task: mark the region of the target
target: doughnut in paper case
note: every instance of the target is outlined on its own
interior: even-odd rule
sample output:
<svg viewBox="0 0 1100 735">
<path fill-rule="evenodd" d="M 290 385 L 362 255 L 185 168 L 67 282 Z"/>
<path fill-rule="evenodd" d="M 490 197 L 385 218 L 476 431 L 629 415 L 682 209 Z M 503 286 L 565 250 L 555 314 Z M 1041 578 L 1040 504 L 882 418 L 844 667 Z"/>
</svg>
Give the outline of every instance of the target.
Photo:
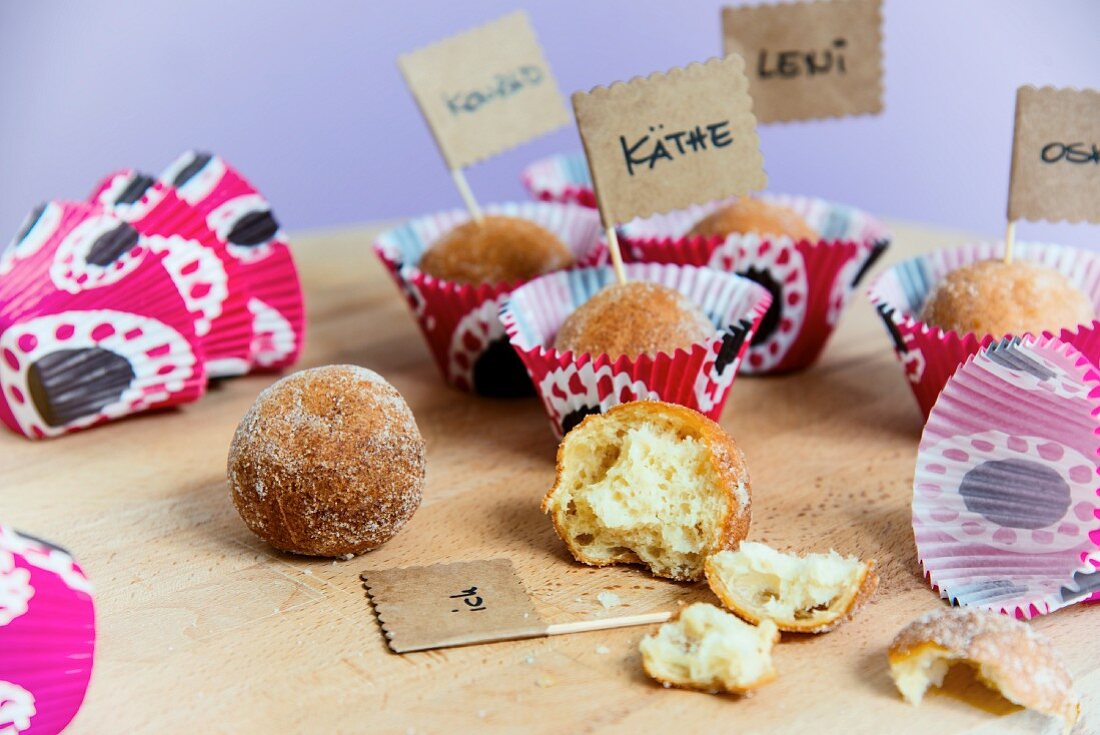
<svg viewBox="0 0 1100 735">
<path fill-rule="evenodd" d="M 752 341 L 742 370 L 747 374 L 777 373 L 806 368 L 819 357 L 857 286 L 889 244 L 889 235 L 878 221 L 858 209 L 818 199 L 783 195 L 761 195 L 759 199 L 795 210 L 821 237 L 816 243 L 763 233 L 733 234 L 726 237 L 686 236 L 695 223 L 731 200 L 715 202 L 632 221 L 619 228 L 624 261 L 706 266 L 732 272 L 756 281 L 772 294 L 772 304 Z"/>
<path fill-rule="evenodd" d="M 110 175 L 94 190 L 91 201 L 105 207 L 130 224 L 164 255 L 162 262 L 195 320 L 195 333 L 203 344 L 208 377 L 217 378 L 244 374 L 249 371 L 253 338 L 253 316 L 249 308 L 249 279 L 240 262 L 229 254 L 225 243 L 213 233 L 197 210 L 179 198 L 174 191 L 144 173 L 129 170 Z"/>
<path fill-rule="evenodd" d="M 162 262 L 162 251 L 115 214 L 88 203 L 49 202 L 34 210 L 0 257 L 0 419 L 12 430 L 33 438 L 54 436 L 138 412 L 194 401 L 204 393 L 206 383 L 202 347 L 195 335 L 193 320 Z"/>
<path fill-rule="evenodd" d="M 1100 506 L 1098 472 L 1100 449 L 1100 377 L 1096 366 L 1070 345 L 1053 338 L 1009 338 L 986 346 L 965 361 L 943 389 L 924 428 L 914 478 L 912 521 L 918 556 L 931 584 L 951 602 L 1031 618 L 1092 597 L 1100 586 Z"/>
<path fill-rule="evenodd" d="M 95 642 L 95 618 L 91 584 L 66 550 L 0 524 L 0 733 L 7 735 L 54 735 L 62 731 L 75 716 L 84 698 L 92 671 Z"/>
<path fill-rule="evenodd" d="M 539 200 L 566 203 L 573 203 L 588 207 L 595 208 L 597 204 L 585 157 L 581 154 L 564 154 L 552 156 L 535 162 L 524 169 L 521 177 L 523 185 L 532 196 Z"/>
<path fill-rule="evenodd" d="M 693 345 L 691 349 L 636 358 L 580 355 L 559 352 L 551 345 L 565 318 L 614 279 L 612 268 L 584 268 L 544 275 L 518 288 L 505 300 L 500 316 L 511 343 L 523 361 L 544 404 L 555 435 L 560 438 L 588 415 L 602 412 L 619 403 L 650 399 L 680 404 L 718 420 L 750 339 L 768 308 L 771 294 L 751 280 L 713 269 L 665 264 L 635 264 L 625 267 L 628 280 L 657 282 L 680 291 L 703 310 L 716 326 L 714 337 Z"/>
<path fill-rule="evenodd" d="M 1025 336 L 960 334 L 925 323 L 919 317 L 925 301 L 932 290 L 948 272 L 977 261 L 1004 257 L 1004 243 L 980 242 L 942 249 L 895 264 L 877 277 L 868 292 L 868 296 L 883 321 L 893 342 L 895 351 L 922 413 L 926 418 L 947 380 L 970 355 L 1006 336 Z M 1043 264 L 1062 273 L 1100 309 L 1100 254 L 1059 245 L 1016 241 L 1014 248 L 1014 258 Z M 1046 333 L 1072 345 L 1092 363 L 1100 362 L 1100 322 L 1095 320 L 1089 324 L 1068 326 L 1056 334 Z"/>
<path fill-rule="evenodd" d="M 445 380 L 455 387 L 487 396 L 501 397 L 530 395 L 533 391 L 526 369 L 510 345 L 498 317 L 503 298 L 519 284 L 461 284 L 437 279 L 422 272 L 417 268 L 421 257 L 435 241 L 455 227 L 470 220 L 465 210 L 452 210 L 416 218 L 379 236 L 374 249 L 406 298 Z M 558 237 L 581 263 L 600 248 L 601 226 L 595 210 L 569 204 L 524 202 L 486 206 L 485 213 L 523 218 L 537 223 Z"/>
<path fill-rule="evenodd" d="M 225 245 L 228 254 L 238 261 L 249 283 L 247 307 L 252 317 L 253 337 L 250 362 L 255 370 L 279 370 L 296 362 L 302 347 L 304 335 L 304 305 L 300 282 L 290 249 L 268 202 L 251 183 L 222 159 L 211 154 L 192 151 L 184 154 L 171 164 L 160 177 L 160 182 L 171 189 L 183 200 L 198 210 L 208 226 Z"/>
</svg>

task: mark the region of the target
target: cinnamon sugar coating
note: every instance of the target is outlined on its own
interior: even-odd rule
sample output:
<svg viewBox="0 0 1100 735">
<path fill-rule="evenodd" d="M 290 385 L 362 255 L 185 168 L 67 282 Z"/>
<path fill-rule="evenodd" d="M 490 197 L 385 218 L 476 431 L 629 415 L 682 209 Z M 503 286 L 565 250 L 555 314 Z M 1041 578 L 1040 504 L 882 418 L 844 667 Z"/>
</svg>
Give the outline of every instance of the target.
<svg viewBox="0 0 1100 735">
<path fill-rule="evenodd" d="M 438 279 L 472 285 L 509 283 L 529 279 L 574 265 L 574 258 L 570 250 L 550 231 L 531 221 L 515 217 L 491 215 L 484 217 L 481 223 L 471 220 L 456 227 L 437 240 L 422 256 L 418 266 L 421 271 Z"/>
<path fill-rule="evenodd" d="M 815 243 L 819 238 L 819 234 L 807 224 L 803 218 L 790 208 L 749 197 L 742 197 L 732 203 L 715 210 L 695 224 L 687 234 L 691 236 L 726 236 L 736 233 L 740 234 L 753 233 L 764 235 L 790 236 L 796 243 L 805 239 Z"/>
</svg>

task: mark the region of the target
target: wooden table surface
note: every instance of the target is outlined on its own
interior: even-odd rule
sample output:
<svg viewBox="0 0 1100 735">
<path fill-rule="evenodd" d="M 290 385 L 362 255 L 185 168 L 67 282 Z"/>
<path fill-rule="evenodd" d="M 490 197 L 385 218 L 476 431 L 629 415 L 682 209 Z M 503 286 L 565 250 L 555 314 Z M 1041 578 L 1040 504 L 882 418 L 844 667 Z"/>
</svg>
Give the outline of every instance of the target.
<svg viewBox="0 0 1100 735">
<path fill-rule="evenodd" d="M 302 367 L 328 363 L 364 364 L 386 376 L 408 399 L 428 444 L 428 478 L 423 505 L 398 537 L 366 556 L 337 562 L 280 555 L 253 536 L 239 519 L 225 488 L 225 457 L 236 423 L 271 376 L 228 380 L 192 406 L 41 443 L 0 435 L 0 520 L 70 548 L 95 584 L 99 636 L 90 691 L 71 733 L 183 733 L 691 732 L 784 733 L 1002 733 L 1039 731 L 1043 720 L 999 701 L 966 675 L 950 675 L 948 693 L 932 693 L 918 709 L 902 703 L 888 675 L 885 650 L 895 631 L 921 612 L 944 605 L 920 577 L 909 520 L 910 486 L 921 421 L 883 328 L 860 293 L 818 365 L 801 374 L 776 378 L 738 377 L 722 421 L 747 454 L 754 490 L 751 538 L 800 551 L 833 549 L 879 560 L 880 591 L 853 622 L 825 636 L 784 640 L 774 651 L 779 678 L 749 699 L 661 689 L 642 673 L 637 647 L 645 627 L 397 656 L 386 649 L 358 576 L 364 568 L 500 557 L 511 558 L 543 617 L 552 622 L 672 609 L 679 600 L 711 599 L 705 586 L 669 583 L 628 567 L 590 569 L 574 564 L 537 506 L 553 479 L 554 441 L 538 400 L 484 400 L 444 387 L 407 309 L 370 250 L 373 228 L 298 237 L 295 247 L 307 292 L 309 329 Z M 1100 732 L 1100 636 L 1092 632 L 1100 610 L 1079 606 L 1034 621 L 1033 625 L 1053 638 L 1077 678 L 1087 713 L 1078 733 Z M 894 223 L 895 243 L 887 262 L 968 236 Z M 618 593 L 624 606 L 606 612 L 596 598 L 603 589 Z"/>
</svg>

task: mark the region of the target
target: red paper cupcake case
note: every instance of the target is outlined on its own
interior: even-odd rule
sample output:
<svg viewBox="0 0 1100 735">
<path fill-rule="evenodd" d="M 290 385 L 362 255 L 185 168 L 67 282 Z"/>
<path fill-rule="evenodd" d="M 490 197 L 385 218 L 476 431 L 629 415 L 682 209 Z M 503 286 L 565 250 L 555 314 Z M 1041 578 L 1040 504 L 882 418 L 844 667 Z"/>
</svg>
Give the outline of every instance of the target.
<svg viewBox="0 0 1100 735">
<path fill-rule="evenodd" d="M 1100 373 L 1078 350 L 1056 339 L 1010 338 L 988 346 L 966 360 L 947 383 L 926 424 L 916 465 L 912 511 L 917 554 L 932 586 L 951 602 L 1029 618 L 1087 599 L 1100 589 L 1100 507 L 1098 465 L 1100 440 Z"/>
<path fill-rule="evenodd" d="M 888 247 L 889 237 L 878 222 L 858 210 L 811 198 L 771 195 L 760 198 L 792 208 L 824 236 L 819 242 L 795 242 L 791 238 L 752 234 L 722 237 L 689 237 L 683 236 L 697 221 L 726 202 L 715 202 L 628 223 L 620 229 L 620 241 L 626 261 L 708 266 L 754 279 L 772 293 L 772 304 L 748 350 L 743 372 L 747 374 L 771 374 L 803 369 L 818 359 L 859 282 Z"/>
<path fill-rule="evenodd" d="M 587 170 L 587 163 L 583 154 L 566 154 L 553 156 L 534 162 L 525 168 L 521 175 L 521 180 L 526 190 L 535 198 L 540 201 L 576 204 L 590 208 L 597 208 L 597 202 Z"/>
<path fill-rule="evenodd" d="M 926 419 L 947 381 L 967 358 L 1000 339 L 992 335 L 959 334 L 929 325 L 917 317 L 927 296 L 942 277 L 952 270 L 975 261 L 1003 257 L 1003 243 L 982 242 L 969 244 L 941 250 L 896 264 L 876 278 L 868 292 L 868 297 L 885 325 L 922 415 Z M 1060 271 L 1093 300 L 1100 311 L 1100 254 L 1052 244 L 1017 242 L 1014 250 L 1016 259 L 1039 262 Z M 1043 337 L 1056 337 L 1071 345 L 1093 363 L 1100 361 L 1100 320 L 1062 330 L 1058 335 L 1044 331 Z"/>
<path fill-rule="evenodd" d="M 519 284 L 471 285 L 443 281 L 420 272 L 416 266 L 423 252 L 443 234 L 470 218 L 467 212 L 455 210 L 421 217 L 380 235 L 374 249 L 408 303 L 445 381 L 460 389 L 491 397 L 514 397 L 531 395 L 534 391 L 522 362 L 510 346 L 498 315 L 504 298 Z M 548 203 L 506 204 L 488 206 L 485 212 L 529 219 L 547 228 L 566 244 L 580 263 L 599 248 L 600 226 L 596 212 L 578 206 Z"/>
<path fill-rule="evenodd" d="M 91 586 L 80 568 L 65 550 L 0 524 L 0 732 L 10 735 L 53 735 L 62 731 L 75 716 L 85 696 L 93 666 L 95 643 L 95 617 Z"/>
<path fill-rule="evenodd" d="M 159 256 L 130 225 L 97 207 L 88 204 L 52 202 L 37 210 L 0 258 L 0 419 L 12 430 L 33 438 L 54 436 L 141 411 L 193 401 L 203 394 L 206 382 L 202 346 L 195 337 L 193 322 Z"/>
<path fill-rule="evenodd" d="M 112 175 L 93 192 L 94 201 L 128 222 L 146 238 L 152 248 L 164 255 L 162 262 L 171 276 L 195 321 L 195 332 L 205 347 L 207 374 L 212 378 L 240 375 L 250 370 L 253 339 L 253 315 L 249 308 L 249 278 L 238 260 L 229 255 L 225 243 L 212 232 L 199 212 L 181 199 L 171 190 L 151 177 L 134 171 L 124 171 Z"/>
<path fill-rule="evenodd" d="M 217 156 L 193 151 L 181 156 L 166 169 L 159 180 L 204 216 L 207 225 L 225 245 L 227 252 L 237 261 L 248 280 L 248 308 L 253 317 L 252 364 L 255 369 L 276 371 L 295 363 L 300 355 L 304 338 L 305 318 L 303 298 L 299 277 L 290 249 L 268 202 L 247 179 Z"/>
<path fill-rule="evenodd" d="M 747 279 L 709 269 L 661 264 L 634 264 L 626 267 L 629 279 L 655 281 L 682 291 L 722 325 L 715 337 L 688 350 L 630 359 L 560 353 L 549 346 L 566 315 L 614 279 L 610 268 L 586 268 L 546 275 L 516 289 L 505 301 L 500 316 L 513 347 L 520 356 L 542 400 L 556 437 L 560 438 L 588 415 L 604 411 L 611 406 L 635 400 L 660 400 L 687 406 L 717 421 L 753 333 L 769 307 L 770 297 L 766 290 Z"/>
</svg>

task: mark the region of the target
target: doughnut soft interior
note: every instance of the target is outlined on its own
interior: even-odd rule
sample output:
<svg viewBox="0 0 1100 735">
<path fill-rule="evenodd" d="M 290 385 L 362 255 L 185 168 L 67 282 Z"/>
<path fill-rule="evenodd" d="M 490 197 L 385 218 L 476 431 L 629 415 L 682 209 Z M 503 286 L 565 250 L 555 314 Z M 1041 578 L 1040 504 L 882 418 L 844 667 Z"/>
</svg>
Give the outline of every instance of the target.
<svg viewBox="0 0 1100 735">
<path fill-rule="evenodd" d="M 565 436 L 558 450 L 557 481 L 543 501 L 543 511 L 550 514 L 556 531 L 579 562 L 596 566 L 625 563 L 645 565 L 654 575 L 680 580 L 699 580 L 703 575 L 705 557 L 720 550 L 734 548 L 749 531 L 751 496 L 748 474 L 741 451 L 719 425 L 690 409 L 660 402 L 644 401 L 617 405 L 606 413 L 590 416 Z"/>
</svg>

